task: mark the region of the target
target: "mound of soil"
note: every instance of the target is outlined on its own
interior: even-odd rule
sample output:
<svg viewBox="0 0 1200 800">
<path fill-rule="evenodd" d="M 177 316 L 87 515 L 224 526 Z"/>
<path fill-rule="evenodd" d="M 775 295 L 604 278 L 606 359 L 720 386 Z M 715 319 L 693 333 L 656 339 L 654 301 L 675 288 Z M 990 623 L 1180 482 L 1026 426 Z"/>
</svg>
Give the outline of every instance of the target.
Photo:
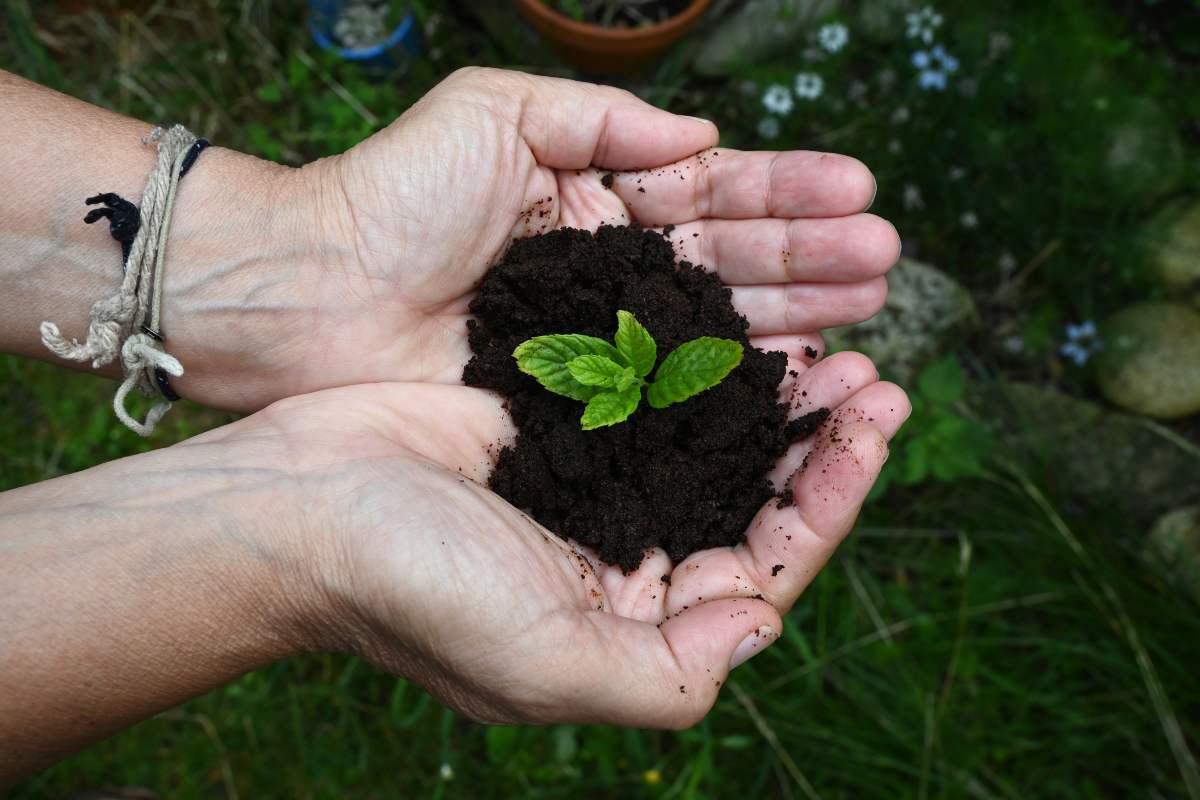
<svg viewBox="0 0 1200 800">
<path fill-rule="evenodd" d="M 812 432 L 829 413 L 823 409 L 788 423 L 788 405 L 778 400 L 778 387 L 787 367 L 786 353 L 760 351 L 748 345 L 746 320 L 732 307 L 730 291 L 713 275 L 687 262 L 675 263 L 674 249 L 663 235 L 636 227 L 601 227 L 597 233 L 565 228 L 514 242 L 501 261 L 488 271 L 470 308 L 469 341 L 473 356 L 464 371 L 464 383 L 503 392 L 519 433 L 514 444 L 503 449 L 488 482 L 491 489 L 552 531 L 594 548 L 604 561 L 630 571 L 639 564 L 647 547 L 662 546 L 675 563 L 696 550 L 739 543 L 757 510 L 777 493 L 765 476 L 792 441 Z M 551 393 L 519 371 L 511 352 L 531 336 L 554 333 L 583 333 L 612 341 L 618 308 L 632 312 L 657 341 L 659 362 L 681 343 L 704 335 L 738 340 L 746 347 L 743 361 L 720 385 L 660 411 L 644 402 L 627 422 L 584 432 L 579 421 L 585 404 Z"/>
</svg>

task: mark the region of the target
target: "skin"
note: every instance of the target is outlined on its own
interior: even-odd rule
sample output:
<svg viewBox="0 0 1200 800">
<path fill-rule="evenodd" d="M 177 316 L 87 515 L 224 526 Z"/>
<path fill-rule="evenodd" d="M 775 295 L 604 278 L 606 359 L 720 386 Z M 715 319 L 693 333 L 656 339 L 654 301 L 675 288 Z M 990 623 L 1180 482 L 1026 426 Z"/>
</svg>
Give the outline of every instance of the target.
<svg viewBox="0 0 1200 800">
<path fill-rule="evenodd" d="M 878 308 L 899 245 L 891 225 L 862 212 L 875 193 L 870 173 L 854 159 L 815 153 L 744 153 L 718 149 L 712 124 L 659 112 L 619 90 L 490 70 L 465 70 L 450 77 L 388 128 L 343 155 L 293 171 L 217 148 L 205 153 L 180 190 L 164 288 L 166 345 L 188 369 L 177 388 L 191 400 L 258 413 L 177 445 L 0 494 L 0 786 L 121 728 L 282 657 L 313 650 L 348 651 L 418 683 L 469 717 L 492 722 L 590 722 L 674 728 L 695 724 L 709 710 L 730 669 L 776 640 L 785 614 L 849 530 L 909 406 L 860 354 L 842 353 L 820 361 L 818 326 L 860 321 Z M 493 444 L 514 434 L 498 396 L 460 384 L 470 290 L 512 237 L 553 225 L 589 226 L 633 219 L 650 226 L 675 225 L 683 253 L 721 272 L 760 346 L 787 351 L 796 374 L 780 390 L 798 415 L 820 405 L 835 409 L 835 420 L 787 454 L 774 478 L 793 487 L 796 505 L 763 507 L 741 546 L 699 552 L 674 567 L 655 550 L 628 576 L 553 535 L 483 487 Z M 68 333 L 84 331 L 89 304 L 115 286 L 115 246 L 104 233 L 78 223 L 80 198 L 104 189 L 136 199 L 151 157 L 135 143 L 146 127 L 0 73 L 0 177 L 17 192 L 0 193 L 0 289 L 7 312 L 0 320 L 0 349 L 40 357 L 36 323 L 52 318 Z M 618 169 L 610 191 L 598 177 Z"/>
</svg>

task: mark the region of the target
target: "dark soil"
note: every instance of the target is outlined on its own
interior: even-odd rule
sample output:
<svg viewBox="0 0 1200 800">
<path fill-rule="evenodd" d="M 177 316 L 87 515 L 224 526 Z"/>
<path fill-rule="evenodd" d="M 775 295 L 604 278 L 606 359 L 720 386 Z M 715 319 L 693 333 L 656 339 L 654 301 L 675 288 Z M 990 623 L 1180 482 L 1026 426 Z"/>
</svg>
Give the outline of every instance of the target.
<svg viewBox="0 0 1200 800">
<path fill-rule="evenodd" d="M 554 532 L 594 548 L 605 562 L 630 570 L 638 566 L 647 548 L 660 545 L 675 563 L 694 551 L 741 542 L 754 515 L 776 492 L 765 476 L 792 441 L 811 434 L 829 414 L 823 409 L 788 423 L 788 404 L 779 402 L 778 387 L 787 367 L 786 353 L 761 351 L 749 346 L 746 320 L 732 308 L 730 291 L 712 274 L 684 261 L 676 266 L 672 244 L 660 234 L 634 227 L 602 227 L 595 235 L 581 230 L 559 230 L 515 241 L 502 260 L 487 273 L 470 308 L 476 318 L 468 322 L 472 358 L 464 370 L 465 383 L 503 392 L 519 432 L 514 444 L 503 449 L 488 484 L 494 491 Z M 618 308 L 632 311 L 657 341 L 659 361 L 681 343 L 703 335 L 736 339 L 746 346 L 743 362 L 719 385 L 688 400 L 658 411 L 644 402 L 626 423 L 586 432 L 579 426 L 584 404 L 549 392 L 518 370 L 511 353 L 518 344 L 532 336 L 551 333 L 583 333 L 612 340 Z"/>
</svg>

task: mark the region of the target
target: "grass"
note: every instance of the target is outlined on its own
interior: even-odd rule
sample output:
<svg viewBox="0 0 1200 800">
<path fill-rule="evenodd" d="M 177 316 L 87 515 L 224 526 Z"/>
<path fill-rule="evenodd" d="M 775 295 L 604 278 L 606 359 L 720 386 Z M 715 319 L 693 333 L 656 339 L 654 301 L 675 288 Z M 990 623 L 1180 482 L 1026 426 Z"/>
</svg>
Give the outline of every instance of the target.
<svg viewBox="0 0 1200 800">
<path fill-rule="evenodd" d="M 476 797 L 859 798 L 1200 797 L 1195 755 L 1200 737 L 1200 607 L 1141 561 L 1145 521 L 1110 512 L 1108 497 L 1081 498 L 1053 483 L 1054 441 L 1037 462 L 972 436 L 956 444 L 981 450 L 969 470 L 892 486 L 868 509 L 854 535 L 790 614 L 781 641 L 735 673 L 712 714 L 690 731 L 662 733 L 594 726 L 484 727 L 452 714 L 419 689 L 350 657 L 325 653 L 282 662 L 158 716 L 65 761 L 15 789 L 15 798 L 61 797 L 95 787 L 141 787 L 170 798 Z M 1154 41 L 1154 4 L 1065 4 L 1061 9 L 945 3 L 965 58 L 1002 16 L 1013 36 L 1037 39 L 1011 65 L 1018 90 L 982 82 L 980 101 L 962 106 L 911 92 L 898 98 L 921 119 L 911 134 L 888 129 L 892 105 L 864 117 L 794 118 L 780 143 L 817 140 L 879 164 L 882 187 L 920 181 L 927 208 L 905 209 L 894 191 L 880 203 L 917 249 L 959 275 L 982 297 L 998 280 L 990 266 L 1005 249 L 1020 253 L 1021 294 L 1011 306 L 984 305 L 988 331 L 1007 324 L 1029 345 L 1020 363 L 998 353 L 986 336 L 975 336 L 958 355 L 987 393 L 1009 378 L 1055 382 L 1086 393 L 1086 373 L 1063 371 L 1052 355 L 1060 322 L 1106 311 L 1114 293 L 1139 290 L 1137 223 L 1150 212 L 1132 195 L 1099 205 L 1086 180 L 1096 158 L 1084 111 L 1031 117 L 1004 104 L 1020 101 L 1053 108 L 1071 84 L 1070 71 L 1054 64 L 1108 63 L 1097 92 L 1118 106 L 1140 87 L 1165 102 L 1182 129 L 1200 116 L 1200 101 L 1173 88 L 1180 65 L 1195 63 L 1187 40 Z M 294 164 L 342 150 L 386 123 L 453 67 L 465 63 L 504 64 L 562 73 L 560 68 L 499 11 L 459 12 L 432 0 L 417 5 L 430 35 L 427 53 L 402 79 L 378 82 L 322 56 L 307 40 L 298 8 L 261 2 L 141 2 L 136 13 L 65 14 L 19 0 L 6 5 L 0 65 L 142 119 L 180 120 L 224 144 Z M 74 471 L 150 446 L 112 422 L 107 410 L 111 384 L 0 356 L 0 490 Z M 716 110 L 730 145 L 756 144 L 757 95 L 739 94 L 739 82 L 795 72 L 794 55 L 739 67 L 728 77 L 698 78 L 688 70 L 688 43 L 632 86 L 662 105 L 693 113 Z M 229 419 L 184 403 L 152 445 L 166 445 Z M 852 77 L 903 67 L 905 55 L 881 46 L 841 66 Z M 937 382 L 931 384 L 930 425 L 972 412 Z M 1028 164 L 1039 152 L 1060 184 L 1050 192 Z M 964 231 L 957 218 L 969 206 L 995 225 Z M 1195 454 L 1194 427 L 1161 428 Z M 974 168 L 965 185 L 944 176 L 952 162 Z M 938 136 L 958 114 L 968 142 Z M 1102 265 L 1103 287 L 1076 266 L 1081 260 Z M 1149 20 L 1148 27 L 1123 24 L 1115 8 Z M 998 127 L 1000 144 L 977 132 Z M 889 156 L 892 136 L 908 150 Z"/>
</svg>

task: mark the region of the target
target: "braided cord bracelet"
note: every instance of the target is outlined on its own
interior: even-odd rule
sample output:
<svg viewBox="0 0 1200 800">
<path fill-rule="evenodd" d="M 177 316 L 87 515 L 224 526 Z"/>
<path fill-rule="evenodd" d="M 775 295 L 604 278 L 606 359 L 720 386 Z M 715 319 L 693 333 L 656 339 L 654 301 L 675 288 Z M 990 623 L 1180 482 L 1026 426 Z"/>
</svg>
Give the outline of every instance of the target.
<svg viewBox="0 0 1200 800">
<path fill-rule="evenodd" d="M 165 247 L 179 182 L 210 142 L 199 139 L 179 124 L 166 131 L 156 127 L 142 142 L 157 145 L 157 159 L 142 195 L 140 208 L 115 193 L 103 193 L 86 199 L 88 205 L 103 204 L 87 213 L 83 221 L 89 224 L 108 217 L 110 234 L 122 245 L 123 277 L 118 293 L 93 304 L 86 342 L 65 338 L 54 323 L 44 321 L 39 328 L 44 346 L 65 360 L 90 361 L 95 369 L 111 362 L 120 354 L 124 377 L 112 401 L 115 414 L 130 430 L 147 437 L 179 396 L 170 385 L 170 376 L 181 377 L 184 366 L 163 348 L 161 312 Z M 144 422 L 137 421 L 124 406 L 129 392 L 135 387 L 150 396 L 157 394 L 164 399 L 150 410 Z"/>
</svg>

